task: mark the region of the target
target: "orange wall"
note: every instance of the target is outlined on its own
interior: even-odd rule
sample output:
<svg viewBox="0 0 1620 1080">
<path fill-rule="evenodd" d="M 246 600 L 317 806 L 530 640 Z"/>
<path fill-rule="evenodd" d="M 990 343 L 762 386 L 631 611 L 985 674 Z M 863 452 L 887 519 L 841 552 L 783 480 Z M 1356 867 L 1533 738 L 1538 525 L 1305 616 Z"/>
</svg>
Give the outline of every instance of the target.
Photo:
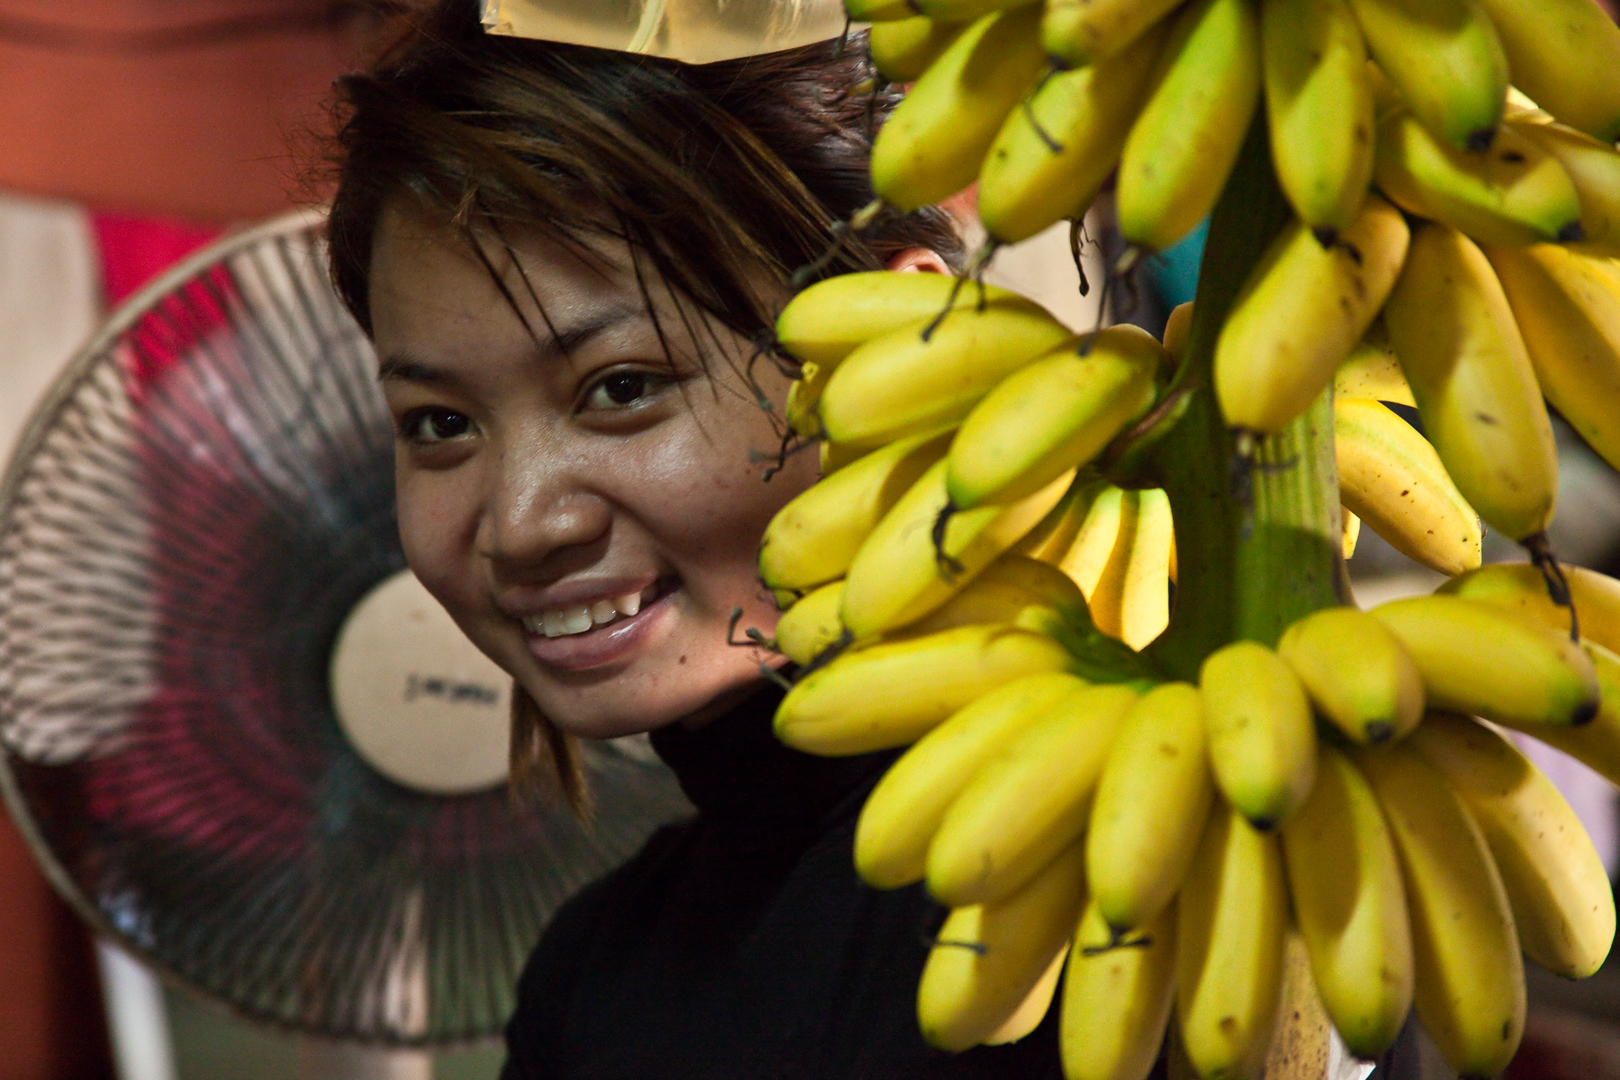
<svg viewBox="0 0 1620 1080">
<path fill-rule="evenodd" d="M 288 148 L 325 124 L 322 106 L 334 77 L 361 64 L 377 32 L 376 20 L 364 17 L 321 19 L 335 7 L 327 0 L 0 0 L 0 189 L 61 197 L 103 207 L 222 223 L 267 216 L 301 199 L 300 182 L 309 155 Z M 234 40 L 173 45 L 173 34 L 208 26 L 226 33 L 222 20 L 237 20 Z M 281 21 L 275 29 L 239 25 L 253 19 Z"/>
</svg>

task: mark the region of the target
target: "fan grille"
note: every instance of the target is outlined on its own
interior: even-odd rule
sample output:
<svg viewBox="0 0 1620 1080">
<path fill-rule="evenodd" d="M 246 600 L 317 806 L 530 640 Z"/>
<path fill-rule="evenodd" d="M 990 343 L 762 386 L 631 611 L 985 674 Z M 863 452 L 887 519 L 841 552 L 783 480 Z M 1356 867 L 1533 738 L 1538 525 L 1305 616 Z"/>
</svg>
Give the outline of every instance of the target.
<svg viewBox="0 0 1620 1080">
<path fill-rule="evenodd" d="M 258 1019 L 328 1036 L 416 1046 L 455 1042 L 495 1033 L 510 1012 L 521 963 L 556 907 L 579 886 L 626 859 L 658 825 L 689 811 L 667 769 L 632 746 L 591 746 L 586 761 L 599 810 L 587 825 L 560 807 L 516 808 L 502 790 L 452 797 L 414 793 L 373 772 L 344 741 L 327 690 L 329 653 L 345 616 L 371 588 L 403 566 L 393 511 L 391 432 L 369 345 L 326 283 L 317 222 L 294 216 L 216 245 L 125 307 L 65 374 L 35 417 L 0 494 L 0 721 L 6 797 L 54 881 L 90 920 L 173 977 Z"/>
</svg>

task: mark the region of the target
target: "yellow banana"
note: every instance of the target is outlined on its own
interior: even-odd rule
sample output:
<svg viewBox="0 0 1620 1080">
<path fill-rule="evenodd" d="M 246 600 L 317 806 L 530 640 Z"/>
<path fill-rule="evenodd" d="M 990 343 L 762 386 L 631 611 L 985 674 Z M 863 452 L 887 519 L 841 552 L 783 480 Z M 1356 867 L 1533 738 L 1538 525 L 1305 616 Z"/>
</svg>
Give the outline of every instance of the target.
<svg viewBox="0 0 1620 1080">
<path fill-rule="evenodd" d="M 1612 145 L 1620 136 L 1620 88 L 1612 78 L 1594 77 L 1595 73 L 1620 71 L 1620 30 L 1613 18 L 1592 0 L 1479 0 L 1499 34 L 1515 84 L 1560 121 Z"/>
<path fill-rule="evenodd" d="M 1414 995 L 1418 1017 L 1451 1066 L 1462 1076 L 1487 1077 L 1498 1074 L 1513 1056 L 1522 1033 L 1527 1003 L 1520 949 L 1503 884 L 1477 825 L 1442 775 L 1410 744 L 1396 743 L 1377 748 L 1359 749 L 1354 756 L 1383 810 L 1399 856 L 1410 918 L 1415 976 Z"/>
<path fill-rule="evenodd" d="M 1155 60 L 1163 43 L 1164 33 L 1151 29 L 1114 58 L 1048 76 L 1024 107 L 1012 111 L 986 154 L 979 178 L 978 215 L 989 236 L 1005 244 L 1028 239 L 1060 219 L 1082 217 L 1117 163 L 1125 138 L 1145 99 Z"/>
<path fill-rule="evenodd" d="M 940 274 L 885 271 L 852 272 L 813 283 L 794 296 L 778 317 L 774 330 L 778 346 L 802 362 L 819 364 L 828 373 L 860 345 L 908 325 L 924 325 L 951 305 L 954 291 L 956 307 L 976 308 L 981 303 L 1021 303 L 1006 289 L 973 283 L 959 288 L 957 279 Z"/>
<path fill-rule="evenodd" d="M 843 585 L 841 580 L 818 587 L 794 603 L 779 619 L 775 634 L 775 643 L 778 650 L 799 666 L 808 665 L 827 648 L 840 640 L 844 631 L 838 615 Z"/>
<path fill-rule="evenodd" d="M 1080 588 L 1055 566 L 1007 551 L 996 559 L 942 606 L 905 628 L 907 635 L 925 634 L 974 624 L 1003 623 L 1031 630 L 1053 631 L 1062 626 L 1083 630 L 1089 626 L 1089 614 Z"/>
<path fill-rule="evenodd" d="M 1513 311 L 1488 260 L 1473 242 L 1454 229 L 1429 222 L 1415 229 L 1406 264 L 1385 307 L 1385 320 L 1391 340 L 1415 396 L 1426 434 L 1458 489 L 1485 522 L 1516 541 L 1542 533 L 1553 516 L 1557 494 L 1557 459 L 1550 423 Z"/>
<path fill-rule="evenodd" d="M 1022 889 L 998 901 L 956 907 L 943 923 L 923 971 L 918 992 L 918 1017 L 923 1037 L 933 1046 L 956 1053 L 987 1040 L 1017 1011 L 1073 934 L 1085 893 L 1083 852 L 1073 844 L 1046 864 Z"/>
<path fill-rule="evenodd" d="M 1036 0 L 910 0 L 911 6 L 921 14 L 938 20 L 966 21 L 979 18 L 985 15 L 1028 5 Z"/>
<path fill-rule="evenodd" d="M 1613 405 L 1620 392 L 1620 282 L 1597 261 L 1549 244 L 1519 249 L 1491 248 L 1486 251 L 1510 304 L 1542 391 L 1579 434 L 1611 464 L 1620 463 L 1620 417 Z"/>
<path fill-rule="evenodd" d="M 1166 630 L 1170 616 L 1170 583 L 1175 541 L 1171 507 L 1167 493 L 1161 489 L 1144 489 L 1138 493 L 1136 525 L 1120 593 L 1119 638 L 1137 652 L 1145 648 Z"/>
<path fill-rule="evenodd" d="M 845 575 L 859 550 L 887 513 L 911 490 L 921 476 L 943 458 L 950 443 L 950 435 L 916 436 L 893 442 L 815 484 L 789 502 L 773 517 L 762 538 L 759 560 L 760 576 L 769 588 L 789 591 L 810 589 Z"/>
<path fill-rule="evenodd" d="M 1212 209 L 1244 138 L 1261 90 L 1259 20 L 1249 0 L 1197 0 L 1177 16 L 1158 64 L 1155 84 L 1123 147 L 1116 192 L 1119 227 L 1126 240 L 1151 250 L 1164 250 L 1191 231 Z"/>
<path fill-rule="evenodd" d="M 1374 172 L 1376 185 L 1387 198 L 1412 214 L 1445 223 L 1483 242 L 1508 246 L 1581 239 L 1580 202 L 1574 184 L 1558 160 L 1511 126 L 1500 129 L 1489 151 L 1463 151 L 1442 143 L 1410 113 L 1398 108 L 1382 116 L 1378 125 Z"/>
<path fill-rule="evenodd" d="M 1068 945 L 1064 945 L 1059 951 L 1035 985 L 1009 1018 L 983 1040 L 984 1045 L 1000 1045 L 1021 1040 L 1038 1028 L 1049 1011 L 1066 964 Z"/>
<path fill-rule="evenodd" d="M 1097 574 L 1087 595 L 1093 625 L 1104 634 L 1123 640 L 1125 589 L 1139 529 L 1141 497 L 1138 491 L 1127 491 L 1119 499 L 1116 539 L 1103 561 L 1098 564 Z M 1085 591 L 1086 582 L 1079 580 L 1080 587 Z"/>
<path fill-rule="evenodd" d="M 1326 245 L 1355 220 L 1371 182 L 1374 121 L 1372 91 L 1367 78 L 1367 52 L 1362 32 L 1346 0 L 1262 0 L 1260 5 L 1263 52 L 1263 76 L 1274 167 L 1280 185 L 1300 219 Z"/>
<path fill-rule="evenodd" d="M 1078 475 L 1063 499 L 1012 549 L 1017 553 L 1056 565 L 1072 545 L 1082 526 L 1097 495 L 1109 485 L 1103 480 L 1083 473 Z"/>
<path fill-rule="evenodd" d="M 1457 489 L 1432 445 L 1415 428 L 1376 400 L 1345 398 L 1334 403 L 1336 458 L 1342 504 L 1404 555 L 1441 573 L 1456 574 L 1478 567 L 1481 559 L 1482 533 L 1478 517 Z"/>
<path fill-rule="evenodd" d="M 1105 62 L 1123 51 L 1147 33 L 1177 6 L 1177 0 L 1047 0 L 1042 16 L 1041 37 L 1044 49 L 1057 66 L 1077 68 Z"/>
<path fill-rule="evenodd" d="M 1429 707 L 1477 715 L 1503 723 L 1582 724 L 1592 719 L 1601 704 L 1600 688 L 1590 659 L 1565 633 L 1550 629 L 1521 614 L 1476 600 L 1440 595 L 1391 601 L 1370 612 L 1396 635 L 1422 674 Z"/>
<path fill-rule="evenodd" d="M 983 308 L 963 307 L 950 311 L 925 339 L 911 324 L 857 347 L 832 373 L 821 396 L 819 411 L 826 435 L 838 443 L 872 446 L 958 421 L 1003 378 L 1051 350 L 1070 348 L 1071 332 L 1037 304 L 1022 298 L 989 301 Z"/>
<path fill-rule="evenodd" d="M 1347 561 L 1352 558 L 1355 552 L 1361 529 L 1361 519 L 1347 508 L 1341 506 L 1341 537 L 1342 557 Z"/>
<path fill-rule="evenodd" d="M 1123 534 L 1127 534 L 1126 549 L 1134 532 L 1137 500 L 1133 494 L 1107 484 L 1093 499 L 1070 548 L 1060 557 L 1059 566 L 1077 583 L 1089 600 L 1108 566 Z M 1128 505 L 1130 519 L 1128 535 L 1124 525 Z"/>
<path fill-rule="evenodd" d="M 1593 665 L 1602 693 L 1602 704 L 1595 718 L 1582 726 L 1522 723 L 1508 724 L 1570 755 L 1607 778 L 1611 783 L 1620 784 L 1620 656 L 1592 641 L 1582 641 L 1582 648 Z"/>
<path fill-rule="evenodd" d="M 1553 783 L 1505 738 L 1466 717 L 1432 712 L 1414 734 L 1411 742 L 1445 777 L 1481 831 L 1501 876 L 1524 953 L 1548 970 L 1568 978 L 1583 978 L 1594 973 L 1608 955 L 1614 937 L 1616 918 L 1613 893 L 1606 870 L 1578 818 Z"/>
<path fill-rule="evenodd" d="M 942 546 L 936 551 L 933 529 L 947 505 L 945 490 L 945 462 L 936 462 L 878 524 L 856 554 L 848 572 L 839 617 L 857 641 L 901 627 L 922 618 L 945 603 L 987 565 L 1029 532 L 1061 499 L 1072 477 L 1060 477 L 1041 491 L 1009 506 L 986 506 L 952 515 L 944 528 Z M 955 564 L 947 570 L 940 565 L 940 552 Z"/>
<path fill-rule="evenodd" d="M 1570 628 L 1570 610 L 1553 603 L 1549 596 L 1545 578 L 1537 568 L 1527 564 L 1491 564 L 1447 582 L 1436 591 L 1515 610 L 1559 632 Z M 1566 564 L 1562 570 L 1578 615 L 1580 634 L 1612 651 L 1620 648 L 1620 581 L 1590 569 Z"/>
<path fill-rule="evenodd" d="M 965 28 L 962 22 L 940 20 L 924 15 L 874 23 L 869 33 L 868 48 L 873 64 L 884 77 L 895 82 L 913 82 L 922 76 Z"/>
<path fill-rule="evenodd" d="M 913 16 L 916 12 L 908 0 L 844 0 L 845 11 L 851 20 L 857 22 L 877 22 L 904 19 Z"/>
<path fill-rule="evenodd" d="M 1490 147 L 1503 113 L 1509 81 L 1508 61 L 1489 18 L 1473 0 L 1350 0 L 1352 8 L 1365 35 L 1369 53 L 1421 123 L 1450 146 L 1479 152 Z"/>
<path fill-rule="evenodd" d="M 1378 804 L 1367 782 L 1342 751 L 1323 743 L 1313 793 L 1281 831 L 1281 841 L 1296 921 L 1310 958 L 1313 979 L 1328 1014 L 1350 1051 L 1363 1058 L 1376 1058 L 1394 1042 L 1411 1008 L 1413 993 L 1413 957 L 1405 893 L 1396 851 Z"/>
<path fill-rule="evenodd" d="M 1273 434 L 1308 410 L 1365 334 L 1400 273 L 1410 233 L 1398 210 L 1382 199 L 1372 195 L 1338 241 L 1325 249 L 1304 222 L 1296 221 L 1274 240 L 1246 281 L 1218 338 L 1214 362 L 1215 389 L 1227 425 L 1265 435 Z"/>
<path fill-rule="evenodd" d="M 1149 409 L 1154 399 L 1154 377 L 1165 351 L 1150 333 L 1125 323 L 1081 339 L 1073 348 L 1053 352 L 1008 375 L 977 403 L 964 420 L 948 456 L 947 491 L 953 506 L 959 509 L 1018 500 L 1048 485 L 1054 478 L 1094 459 L 1125 426 Z"/>
<path fill-rule="evenodd" d="M 855 867 L 864 881 L 878 888 L 898 888 L 924 879 L 928 847 L 952 801 L 991 754 L 1049 715 L 1058 702 L 1084 686 L 1079 678 L 1059 671 L 1019 678 L 985 693 L 926 734 L 888 769 L 868 797 L 857 823 L 854 843 Z"/>
<path fill-rule="evenodd" d="M 1304 687 L 1292 669 L 1273 650 L 1253 641 L 1236 641 L 1216 651 L 1203 661 L 1199 682 L 1209 734 L 1210 759 L 1217 784 L 1230 803 L 1256 828 L 1267 831 L 1283 823 L 1302 804 L 1313 783 L 1317 753 L 1313 718 Z"/>
<path fill-rule="evenodd" d="M 1371 745 L 1403 736 L 1419 723 L 1426 703 L 1420 670 L 1394 635 L 1376 618 L 1351 606 L 1318 611 L 1290 625 L 1280 639 L 1277 651 L 1298 676 L 1316 710 L 1354 742 Z"/>
<path fill-rule="evenodd" d="M 1082 913 L 1067 963 L 1060 1018 L 1060 1047 L 1066 1080 L 1147 1080 L 1163 1041 L 1174 991 L 1176 912 L 1173 902 L 1142 927 L 1138 937 L 1125 946 L 1096 951 L 1113 940 L 1108 926 L 1094 901 Z M 1202 824 L 1194 830 L 1195 841 Z"/>
<path fill-rule="evenodd" d="M 871 448 L 853 448 L 825 440 L 820 443 L 818 456 L 821 476 L 824 478 L 873 452 Z M 819 428 L 819 417 L 814 424 Z"/>
<path fill-rule="evenodd" d="M 1288 915 L 1283 865 L 1276 838 L 1256 831 L 1230 806 L 1218 801 L 1202 834 L 1188 878 L 1178 899 L 1177 966 L 1177 1011 L 1184 1048 L 1199 1077 L 1255 1077 L 1264 1061 L 1280 995 L 1284 938 Z"/>
<path fill-rule="evenodd" d="M 1335 374 L 1335 397 L 1384 401 L 1415 407 L 1416 402 L 1381 323 L 1375 323 L 1372 331 L 1352 352 Z"/>
<path fill-rule="evenodd" d="M 915 638 L 883 642 L 849 652 L 801 679 L 779 705 L 775 719 L 776 734 L 790 747 L 821 755 L 856 754 L 909 744 L 982 695 L 1014 679 L 1038 673 L 1071 670 L 1074 661 L 1066 649 L 1048 635 L 1002 626 L 978 624 Z"/>
<path fill-rule="evenodd" d="M 1165 910 L 1184 881 L 1213 800 L 1214 784 L 1207 757 L 1205 723 L 1200 692 L 1187 683 L 1167 683 L 1154 688 L 1133 705 L 1118 733 L 1099 779 L 1085 843 L 1089 886 L 1098 920 L 1117 933 L 1143 928 Z M 1081 935 L 1086 944 L 1096 944 L 1097 935 Z"/>
<path fill-rule="evenodd" d="M 924 73 L 878 133 L 871 155 L 870 168 L 874 191 L 888 203 L 906 212 L 935 203 L 965 188 L 976 178 L 984 155 L 1007 116 L 1032 85 L 1046 62 L 1039 34 L 1040 6 L 986 14 L 969 25 Z"/>
<path fill-rule="evenodd" d="M 1544 112 L 1523 112 L 1509 115 L 1506 121 L 1509 128 L 1525 137 L 1558 160 L 1565 170 L 1576 190 L 1581 210 L 1580 221 L 1583 239 L 1578 248 L 1594 254 L 1610 256 L 1620 255 L 1620 154 L 1613 145 L 1600 142 L 1581 132 L 1552 120 Z"/>
<path fill-rule="evenodd" d="M 1163 338 L 1163 343 L 1166 350 L 1179 361 L 1184 357 L 1187 343 L 1190 336 L 1192 320 L 1194 309 L 1192 301 L 1186 301 L 1172 309 L 1167 318 Z"/>
<path fill-rule="evenodd" d="M 929 892 L 950 906 L 994 901 L 1013 894 L 1063 850 L 1076 842 L 1085 828 L 1091 796 L 1118 726 L 1138 696 L 1136 690 L 1122 684 L 1081 687 L 1052 707 L 1047 717 L 1001 746 L 980 767 L 946 812 L 928 850 L 926 879 Z"/>
</svg>

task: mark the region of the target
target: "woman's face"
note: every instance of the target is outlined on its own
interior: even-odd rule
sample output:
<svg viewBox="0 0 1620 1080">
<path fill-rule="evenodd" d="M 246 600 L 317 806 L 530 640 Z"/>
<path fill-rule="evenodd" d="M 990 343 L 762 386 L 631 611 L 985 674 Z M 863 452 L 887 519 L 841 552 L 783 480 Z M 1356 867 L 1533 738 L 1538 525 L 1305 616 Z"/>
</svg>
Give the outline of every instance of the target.
<svg viewBox="0 0 1620 1080">
<path fill-rule="evenodd" d="M 798 454 L 767 483 L 763 479 L 780 439 L 741 372 L 752 350 L 747 342 L 716 324 L 687 328 L 667 292 L 648 282 L 674 367 L 638 287 L 626 246 L 603 242 L 600 262 L 583 260 L 543 236 L 514 237 L 515 261 L 492 236 L 483 238 L 484 251 L 534 332 L 531 336 L 465 240 L 417 215 L 395 206 L 384 214 L 375 240 L 369 289 L 381 384 L 396 426 L 396 472 L 399 526 L 408 563 L 474 642 L 519 681 L 558 728 L 597 739 L 648 730 L 695 713 L 755 679 L 768 653 L 726 644 L 733 608 L 744 608 L 740 627 L 773 632 L 777 612 L 757 578 L 756 547 L 772 514 L 815 479 L 814 455 Z M 768 362 L 753 368 L 766 395 L 780 403 L 788 383 Z"/>
</svg>

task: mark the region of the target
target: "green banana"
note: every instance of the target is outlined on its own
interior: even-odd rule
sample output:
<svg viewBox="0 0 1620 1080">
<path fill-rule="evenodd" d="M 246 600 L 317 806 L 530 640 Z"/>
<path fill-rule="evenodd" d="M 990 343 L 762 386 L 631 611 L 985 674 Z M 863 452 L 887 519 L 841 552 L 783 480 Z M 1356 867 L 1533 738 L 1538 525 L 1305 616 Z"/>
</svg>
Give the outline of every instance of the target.
<svg viewBox="0 0 1620 1080">
<path fill-rule="evenodd" d="M 1116 192 L 1119 228 L 1127 241 L 1155 251 L 1169 247 L 1192 230 L 1213 208 L 1243 141 L 1261 92 L 1259 20 L 1250 0 L 1196 0 L 1177 16 L 1158 64 L 1153 88 L 1123 147 Z"/>
<path fill-rule="evenodd" d="M 1356 219 L 1371 183 L 1374 122 L 1372 91 L 1367 78 L 1367 52 L 1362 32 L 1346 0 L 1261 0 L 1263 76 L 1274 166 L 1279 183 L 1299 218 L 1322 241 L 1329 244 Z"/>
<path fill-rule="evenodd" d="M 1474 0 L 1351 0 L 1351 6 L 1366 38 L 1368 51 L 1422 125 L 1452 147 L 1478 152 L 1490 148 L 1504 111 L 1509 79 L 1508 61 L 1490 19 Z"/>
<path fill-rule="evenodd" d="M 1592 0 L 1479 0 L 1499 35 L 1515 84 L 1560 121 L 1612 145 L 1620 136 L 1620 88 L 1614 79 L 1594 75 L 1620 71 L 1620 29 L 1611 16 Z"/>
<path fill-rule="evenodd" d="M 1383 115 L 1378 126 L 1374 176 L 1379 191 L 1407 212 L 1447 224 L 1484 243 L 1512 246 L 1541 242 L 1567 242 L 1581 239 L 1581 206 L 1576 188 L 1559 160 L 1513 127 L 1501 127 L 1489 151 L 1464 151 L 1442 143 L 1408 111 L 1397 109 Z"/>
</svg>

